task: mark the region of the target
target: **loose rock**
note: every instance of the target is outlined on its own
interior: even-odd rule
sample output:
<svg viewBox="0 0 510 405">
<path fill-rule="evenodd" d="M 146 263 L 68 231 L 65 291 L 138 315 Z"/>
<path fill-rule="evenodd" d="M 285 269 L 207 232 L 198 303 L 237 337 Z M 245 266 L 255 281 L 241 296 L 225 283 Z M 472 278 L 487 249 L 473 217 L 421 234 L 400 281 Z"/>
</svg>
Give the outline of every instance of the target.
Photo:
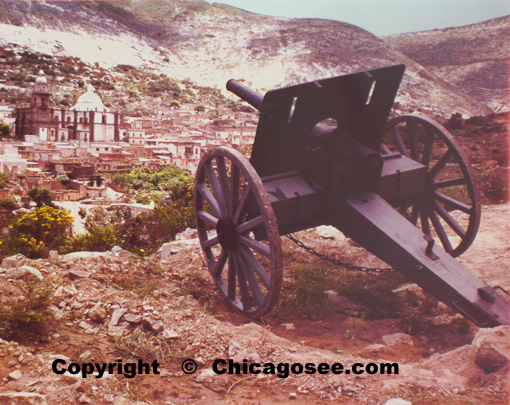
<svg viewBox="0 0 510 405">
<path fill-rule="evenodd" d="M 112 315 L 109 325 L 112 326 L 116 326 L 121 318 L 127 310 L 128 309 L 122 308 L 117 308 L 119 309 L 115 309 Z"/>
</svg>

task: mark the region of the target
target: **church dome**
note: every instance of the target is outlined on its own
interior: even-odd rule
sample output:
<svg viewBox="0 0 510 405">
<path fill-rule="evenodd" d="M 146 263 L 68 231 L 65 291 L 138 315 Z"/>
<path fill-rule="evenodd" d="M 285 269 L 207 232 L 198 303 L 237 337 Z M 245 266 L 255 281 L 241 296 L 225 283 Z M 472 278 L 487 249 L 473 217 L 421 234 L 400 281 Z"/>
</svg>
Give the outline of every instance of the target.
<svg viewBox="0 0 510 405">
<path fill-rule="evenodd" d="M 89 85 L 86 93 L 82 94 L 78 99 L 76 103 L 70 110 L 83 111 L 92 111 L 105 112 L 108 110 L 104 106 L 99 96 L 95 94 L 93 86 Z"/>
<path fill-rule="evenodd" d="M 44 74 L 44 71 L 42 70 L 40 70 L 36 79 L 36 83 L 47 83 L 47 80 Z"/>
</svg>

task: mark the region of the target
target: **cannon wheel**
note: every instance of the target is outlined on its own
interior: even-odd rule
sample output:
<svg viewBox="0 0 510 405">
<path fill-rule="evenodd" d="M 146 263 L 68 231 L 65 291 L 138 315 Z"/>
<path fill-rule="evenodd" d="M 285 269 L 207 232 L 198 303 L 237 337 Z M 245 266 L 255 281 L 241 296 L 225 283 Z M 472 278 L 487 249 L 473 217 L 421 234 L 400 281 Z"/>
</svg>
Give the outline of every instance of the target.
<svg viewBox="0 0 510 405">
<path fill-rule="evenodd" d="M 282 259 L 280 237 L 275 215 L 263 183 L 254 168 L 244 156 L 235 150 L 227 147 L 218 147 L 208 152 L 200 161 L 196 175 L 194 196 L 196 225 L 202 249 L 211 275 L 221 294 L 235 311 L 252 318 L 258 318 L 269 312 L 277 302 L 282 282 Z"/>
<path fill-rule="evenodd" d="M 478 191 L 472 171 L 467 160 L 449 132 L 439 124 L 426 117 L 414 114 L 401 116 L 388 120 L 384 142 L 381 146 L 382 155 L 394 152 L 398 152 L 419 162 L 426 166 L 428 171 L 425 188 L 423 193 L 410 201 L 400 202 L 399 211 L 416 226 L 420 219 L 420 225 L 423 232 L 439 239 L 445 251 L 455 257 L 466 251 L 473 241 L 479 226 L 481 211 Z M 451 212 L 456 210 L 461 211 L 463 215 L 452 217 Z M 451 230 L 459 237 L 451 236 L 445 230 Z"/>
</svg>

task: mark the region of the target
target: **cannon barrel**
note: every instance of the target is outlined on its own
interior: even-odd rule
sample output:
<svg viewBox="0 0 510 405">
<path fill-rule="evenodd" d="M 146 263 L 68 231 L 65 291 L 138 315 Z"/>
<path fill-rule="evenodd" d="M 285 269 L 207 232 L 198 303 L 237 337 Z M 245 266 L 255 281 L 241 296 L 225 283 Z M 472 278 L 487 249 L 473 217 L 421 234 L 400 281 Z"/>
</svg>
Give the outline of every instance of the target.
<svg viewBox="0 0 510 405">
<path fill-rule="evenodd" d="M 227 90 L 235 94 L 240 98 L 245 101 L 258 110 L 261 108 L 263 100 L 263 96 L 253 90 L 233 79 L 230 79 L 226 85 Z"/>
</svg>

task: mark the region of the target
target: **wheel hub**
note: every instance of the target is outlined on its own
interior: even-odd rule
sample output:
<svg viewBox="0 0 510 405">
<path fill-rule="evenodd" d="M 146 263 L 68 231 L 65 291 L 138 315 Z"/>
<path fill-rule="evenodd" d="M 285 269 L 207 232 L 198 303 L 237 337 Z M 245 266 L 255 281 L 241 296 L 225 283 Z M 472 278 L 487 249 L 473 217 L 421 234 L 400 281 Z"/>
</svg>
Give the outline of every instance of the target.
<svg viewBox="0 0 510 405">
<path fill-rule="evenodd" d="M 237 232 L 236 227 L 233 222 L 229 219 L 226 220 L 220 219 L 217 224 L 216 228 L 219 242 L 222 247 L 227 250 L 235 250 L 237 246 L 238 242 L 238 236 Z"/>
</svg>

